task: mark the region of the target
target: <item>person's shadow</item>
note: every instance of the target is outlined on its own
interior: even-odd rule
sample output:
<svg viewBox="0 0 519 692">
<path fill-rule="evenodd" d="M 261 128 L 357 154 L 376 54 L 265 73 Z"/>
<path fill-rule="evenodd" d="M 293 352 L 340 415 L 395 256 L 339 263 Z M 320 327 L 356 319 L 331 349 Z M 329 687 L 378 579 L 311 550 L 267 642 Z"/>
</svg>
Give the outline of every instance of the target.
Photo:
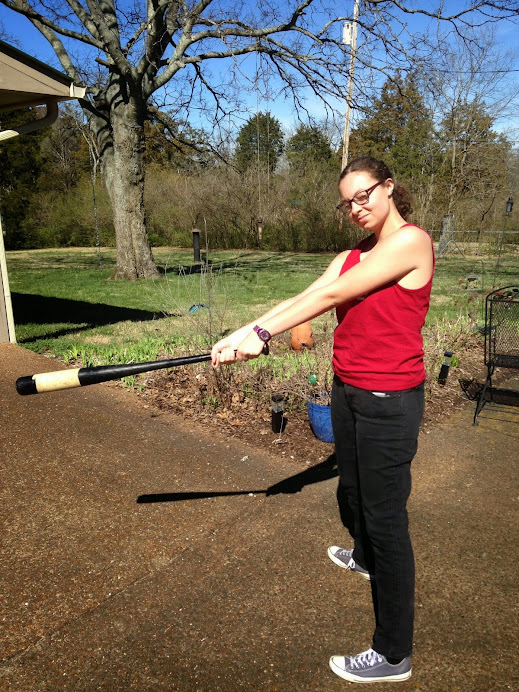
<svg viewBox="0 0 519 692">
<path fill-rule="evenodd" d="M 265 489 L 230 491 L 194 491 L 151 494 L 137 496 L 137 503 L 180 502 L 178 501 L 194 500 L 217 497 L 264 494 L 268 497 L 279 494 L 293 494 L 301 491 L 305 486 L 324 481 L 338 476 L 335 454 L 331 454 L 325 461 L 302 472 L 287 478 Z"/>
</svg>

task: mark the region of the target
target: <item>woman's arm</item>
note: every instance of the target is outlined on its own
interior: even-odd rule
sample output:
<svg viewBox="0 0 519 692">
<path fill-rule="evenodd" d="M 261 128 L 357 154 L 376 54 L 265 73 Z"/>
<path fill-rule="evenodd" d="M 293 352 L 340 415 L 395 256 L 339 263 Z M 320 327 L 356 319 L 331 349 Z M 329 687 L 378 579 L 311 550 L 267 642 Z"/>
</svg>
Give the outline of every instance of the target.
<svg viewBox="0 0 519 692">
<path fill-rule="evenodd" d="M 299 294 L 281 302 L 265 313 L 256 319 L 240 328 L 215 344 L 212 350 L 213 358 L 213 366 L 223 362 L 231 362 L 235 360 L 234 353 L 243 341 L 252 331 L 253 327 L 257 324 L 262 324 L 288 309 L 302 298 L 312 292 L 334 281 L 340 274 L 341 269 L 347 256 L 350 251 L 344 251 L 335 257 L 322 275 L 303 291 Z M 226 351 L 226 357 L 220 357 L 224 350 Z M 296 323 L 300 324 L 304 319 Z"/>
<path fill-rule="evenodd" d="M 283 309 L 256 322 L 262 327 L 266 329 L 274 336 L 301 323 L 314 318 L 341 304 L 364 295 L 392 281 L 397 281 L 416 271 L 428 276 L 432 273 L 432 252 L 430 238 L 422 231 L 410 225 L 396 231 L 383 240 L 380 240 L 364 259 L 345 273 L 326 283 L 315 285 L 301 294 Z M 238 346 L 236 360 L 246 360 L 260 355 L 263 344 L 253 331 Z M 224 358 L 219 362 L 229 362 Z"/>
</svg>

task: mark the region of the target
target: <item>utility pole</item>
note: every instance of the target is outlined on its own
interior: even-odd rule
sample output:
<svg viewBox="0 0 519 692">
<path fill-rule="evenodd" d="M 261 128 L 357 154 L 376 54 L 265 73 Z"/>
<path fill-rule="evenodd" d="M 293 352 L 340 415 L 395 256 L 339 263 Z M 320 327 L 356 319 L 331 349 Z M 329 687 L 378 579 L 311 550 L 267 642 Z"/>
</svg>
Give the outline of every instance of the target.
<svg viewBox="0 0 519 692">
<path fill-rule="evenodd" d="M 356 56 L 357 34 L 357 22 L 359 10 L 359 0 L 354 0 L 353 22 L 345 22 L 343 29 L 343 44 L 351 46 L 350 57 L 349 75 L 345 122 L 343 141 L 343 147 L 342 164 L 341 171 L 347 165 L 349 149 L 350 123 L 351 107 L 353 84 L 355 56 Z"/>
</svg>

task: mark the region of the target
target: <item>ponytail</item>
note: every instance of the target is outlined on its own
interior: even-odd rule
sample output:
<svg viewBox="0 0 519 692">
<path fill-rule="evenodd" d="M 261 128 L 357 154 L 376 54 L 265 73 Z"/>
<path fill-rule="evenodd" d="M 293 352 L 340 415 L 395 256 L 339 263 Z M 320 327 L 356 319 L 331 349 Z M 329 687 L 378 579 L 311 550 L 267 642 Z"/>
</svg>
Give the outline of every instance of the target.
<svg viewBox="0 0 519 692">
<path fill-rule="evenodd" d="M 393 200 L 398 212 L 406 221 L 413 211 L 412 204 L 412 199 L 410 194 L 406 188 L 400 183 L 396 183 L 393 192 Z"/>
</svg>

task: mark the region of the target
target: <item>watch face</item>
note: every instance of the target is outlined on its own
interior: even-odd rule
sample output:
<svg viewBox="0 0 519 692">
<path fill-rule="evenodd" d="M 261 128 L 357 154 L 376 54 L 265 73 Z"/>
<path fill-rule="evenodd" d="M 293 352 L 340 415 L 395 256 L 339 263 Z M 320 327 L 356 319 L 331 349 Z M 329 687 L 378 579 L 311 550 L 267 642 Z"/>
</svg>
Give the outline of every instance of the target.
<svg viewBox="0 0 519 692">
<path fill-rule="evenodd" d="M 270 333 L 265 329 L 259 327 L 255 327 L 254 330 L 260 339 L 264 341 L 265 342 L 269 341 L 271 337 Z"/>
</svg>

